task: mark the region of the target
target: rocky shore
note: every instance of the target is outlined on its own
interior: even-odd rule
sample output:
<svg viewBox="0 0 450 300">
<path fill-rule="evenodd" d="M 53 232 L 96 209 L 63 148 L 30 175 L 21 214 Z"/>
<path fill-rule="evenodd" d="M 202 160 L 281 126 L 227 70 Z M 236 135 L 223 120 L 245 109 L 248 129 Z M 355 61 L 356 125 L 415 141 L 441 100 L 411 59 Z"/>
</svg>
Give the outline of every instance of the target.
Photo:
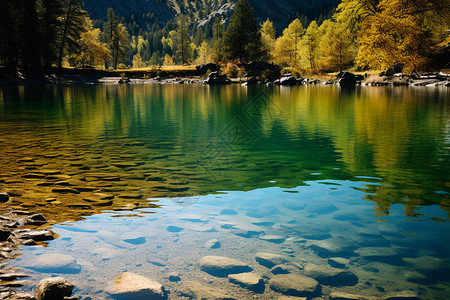
<svg viewBox="0 0 450 300">
<path fill-rule="evenodd" d="M 216 71 L 209 73 L 206 77 L 200 76 L 178 77 L 166 77 L 140 78 L 107 76 L 88 74 L 76 75 L 72 74 L 58 75 L 26 76 L 20 75 L 16 78 L 4 78 L 0 81 L 0 85 L 15 84 L 23 85 L 38 84 L 49 84 L 72 85 L 82 84 L 86 85 L 107 84 L 202 84 L 215 85 L 238 84 L 245 86 L 261 84 L 270 86 L 273 85 L 290 86 L 301 85 L 327 85 L 334 84 L 347 87 L 356 85 L 371 86 L 407 86 L 446 87 L 450 87 L 450 74 L 441 72 L 432 74 L 412 75 L 401 73 L 392 74 L 383 72 L 376 76 L 362 75 L 356 75 L 352 73 L 344 71 L 337 74 L 336 78 L 329 80 L 322 80 L 306 77 L 295 77 L 288 73 L 275 80 L 261 80 L 256 77 L 245 75 L 240 78 L 227 78 L 227 76 Z"/>
</svg>

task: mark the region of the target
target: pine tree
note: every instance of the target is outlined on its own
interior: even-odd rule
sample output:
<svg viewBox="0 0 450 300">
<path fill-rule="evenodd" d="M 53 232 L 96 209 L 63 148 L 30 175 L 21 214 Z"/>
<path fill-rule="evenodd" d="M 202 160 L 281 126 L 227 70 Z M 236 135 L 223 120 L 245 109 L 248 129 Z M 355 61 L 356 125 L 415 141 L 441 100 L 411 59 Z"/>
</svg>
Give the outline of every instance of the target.
<svg viewBox="0 0 450 300">
<path fill-rule="evenodd" d="M 115 29 L 112 33 L 112 39 L 110 44 L 111 52 L 112 50 L 113 64 L 113 69 L 117 69 L 118 64 L 119 60 L 120 60 L 124 59 L 127 53 L 127 49 L 129 48 L 128 41 L 128 33 L 125 27 L 122 23 L 119 23 Z"/>
<path fill-rule="evenodd" d="M 177 26 L 178 24 L 177 33 L 177 42 L 178 52 L 180 56 L 182 64 L 188 64 L 191 60 L 192 57 L 191 52 L 191 41 L 189 33 L 189 29 L 187 20 L 186 16 L 182 15 L 178 18 Z"/>
<path fill-rule="evenodd" d="M 248 62 L 252 60 L 257 60 L 261 59 L 263 55 L 261 39 L 261 35 L 257 24 L 255 15 L 252 7 L 247 0 L 239 0 L 235 5 L 233 13 L 230 19 L 230 22 L 224 36 L 224 45 L 227 56 L 231 59 L 238 59 L 244 62 Z"/>
<path fill-rule="evenodd" d="M 84 28 L 84 19 L 87 15 L 86 11 L 82 10 L 82 0 L 67 0 L 65 10 L 62 29 L 61 30 L 61 39 L 59 49 L 58 63 L 58 67 L 62 68 L 62 62 L 64 54 L 68 54 L 79 50 L 79 46 L 78 42 L 80 35 Z"/>
<path fill-rule="evenodd" d="M 37 4 L 38 10 L 38 16 L 40 25 L 39 30 L 40 31 L 39 36 L 41 40 L 41 48 L 43 59 L 43 64 L 45 68 L 49 68 L 57 60 L 58 54 L 58 45 L 57 41 L 59 37 L 59 31 L 62 25 L 60 16 L 62 16 L 64 12 L 64 2 L 61 0 L 39 0 Z"/>
<path fill-rule="evenodd" d="M 220 17 L 216 17 L 215 19 L 212 27 L 213 37 L 212 41 L 213 51 L 214 60 L 217 62 L 221 61 L 223 58 L 224 53 L 223 40 L 223 36 L 225 31 L 224 26 L 222 22 L 222 18 Z"/>
</svg>

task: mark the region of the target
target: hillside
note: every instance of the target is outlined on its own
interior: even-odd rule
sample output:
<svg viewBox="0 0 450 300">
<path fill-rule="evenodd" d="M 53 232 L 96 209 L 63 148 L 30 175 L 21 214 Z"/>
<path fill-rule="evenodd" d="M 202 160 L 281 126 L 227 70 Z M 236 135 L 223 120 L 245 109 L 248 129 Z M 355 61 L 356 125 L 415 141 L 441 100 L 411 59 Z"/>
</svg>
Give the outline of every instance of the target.
<svg viewBox="0 0 450 300">
<path fill-rule="evenodd" d="M 192 21 L 198 22 L 199 25 L 205 25 L 219 15 L 226 19 L 231 15 L 234 4 L 237 0 L 198 0 L 194 1 L 180 0 L 85 0 L 85 8 L 89 13 L 92 19 L 104 19 L 106 16 L 106 11 L 108 7 L 112 7 L 119 16 L 128 19 L 133 15 L 138 24 L 142 22 L 141 17 L 143 14 L 152 13 L 158 18 L 159 22 L 163 25 L 177 15 L 181 13 L 189 16 Z M 277 28 L 285 28 L 289 22 L 298 17 L 302 16 L 311 19 L 317 19 L 321 15 L 326 15 L 329 11 L 337 6 L 339 0 L 249 0 L 253 7 L 258 20 L 262 22 L 268 18 L 272 20 Z"/>
</svg>

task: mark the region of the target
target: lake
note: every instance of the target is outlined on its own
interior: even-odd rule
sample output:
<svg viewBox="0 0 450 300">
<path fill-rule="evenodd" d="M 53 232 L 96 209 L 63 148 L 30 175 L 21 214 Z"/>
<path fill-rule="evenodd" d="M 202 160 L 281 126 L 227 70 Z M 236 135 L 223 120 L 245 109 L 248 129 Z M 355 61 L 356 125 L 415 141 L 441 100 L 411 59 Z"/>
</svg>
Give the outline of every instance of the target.
<svg viewBox="0 0 450 300">
<path fill-rule="evenodd" d="M 142 85 L 45 86 L 4 87 L 0 89 L 0 191 L 9 192 L 12 201 L 0 205 L 0 210 L 21 209 L 44 214 L 59 237 L 47 243 L 15 249 L 18 257 L 2 268 L 16 268 L 28 274 L 34 285 L 42 278 L 60 274 L 75 284 L 74 295 L 82 299 L 111 299 L 111 284 L 119 273 L 132 272 L 152 279 L 167 287 L 169 300 L 208 294 L 211 299 L 279 299 L 282 295 L 338 298 L 339 292 L 376 298 L 447 299 L 450 294 L 449 264 L 450 260 L 450 101 L 448 88 L 398 87 L 361 87 L 342 89 L 336 86 L 303 86 L 295 87 L 175 85 L 146 84 Z M 214 260 L 216 256 L 236 259 L 263 280 L 251 287 L 227 274 L 242 272 L 205 266 L 205 257 Z M 301 275 L 313 278 L 318 282 L 313 291 L 302 291 L 295 287 Z M 53 258 L 63 257 L 69 264 L 38 265 L 50 254 Z M 32 284 L 20 288 L 25 291 L 33 289 Z M 294 288 L 282 287 L 290 280 Z"/>
</svg>

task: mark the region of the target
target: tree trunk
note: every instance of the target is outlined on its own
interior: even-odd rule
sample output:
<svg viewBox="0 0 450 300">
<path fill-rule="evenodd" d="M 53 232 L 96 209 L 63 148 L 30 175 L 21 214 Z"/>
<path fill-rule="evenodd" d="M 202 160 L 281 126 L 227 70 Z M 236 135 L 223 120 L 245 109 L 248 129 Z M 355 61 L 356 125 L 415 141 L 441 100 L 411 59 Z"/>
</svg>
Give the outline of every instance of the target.
<svg viewBox="0 0 450 300">
<path fill-rule="evenodd" d="M 65 43 L 68 27 L 68 21 L 70 17 L 72 6 L 72 0 L 69 0 L 69 5 L 65 20 L 64 27 L 61 44 L 60 47 L 58 62 L 58 67 L 61 68 L 62 66 L 62 60 L 64 52 Z"/>
</svg>

